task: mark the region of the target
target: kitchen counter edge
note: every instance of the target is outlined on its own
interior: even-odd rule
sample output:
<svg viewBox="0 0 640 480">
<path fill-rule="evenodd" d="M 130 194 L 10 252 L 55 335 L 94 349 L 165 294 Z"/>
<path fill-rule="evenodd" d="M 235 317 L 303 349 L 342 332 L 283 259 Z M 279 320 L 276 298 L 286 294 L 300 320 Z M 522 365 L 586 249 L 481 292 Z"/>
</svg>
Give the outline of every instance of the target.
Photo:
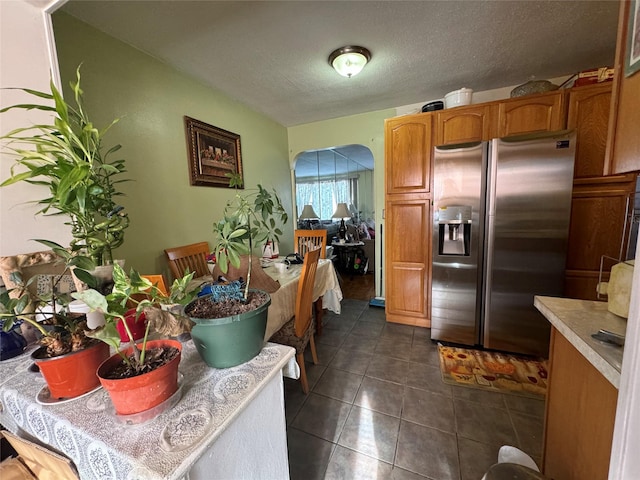
<svg viewBox="0 0 640 480">
<path fill-rule="evenodd" d="M 601 328 L 624 335 L 626 330 L 626 320 L 608 311 L 606 302 L 592 301 L 540 296 L 534 296 L 534 305 L 547 319 L 603 376 L 617 389 L 619 388 L 623 349 L 594 339 L 590 336 Z"/>
</svg>

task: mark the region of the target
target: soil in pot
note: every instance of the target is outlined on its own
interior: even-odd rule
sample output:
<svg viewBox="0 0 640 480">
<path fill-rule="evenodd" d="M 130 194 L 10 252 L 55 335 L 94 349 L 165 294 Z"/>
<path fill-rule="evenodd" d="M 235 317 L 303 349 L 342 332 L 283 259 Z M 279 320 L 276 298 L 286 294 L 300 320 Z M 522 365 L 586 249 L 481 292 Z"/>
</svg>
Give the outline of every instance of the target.
<svg viewBox="0 0 640 480">
<path fill-rule="evenodd" d="M 104 378 L 111 379 L 119 379 L 128 378 L 147 373 L 160 367 L 168 363 L 181 352 L 175 347 L 160 347 L 146 350 L 145 364 L 136 369 L 133 365 L 135 359 L 133 354 L 127 356 L 132 363 L 130 366 L 123 362 L 104 374 Z"/>
<path fill-rule="evenodd" d="M 185 309 L 185 314 L 191 317 L 205 319 L 213 319 L 229 317 L 252 311 L 257 309 L 265 303 L 270 296 L 263 291 L 251 290 L 248 295 L 247 301 L 235 299 L 231 299 L 215 302 L 208 295 L 200 297 L 189 304 Z"/>
</svg>

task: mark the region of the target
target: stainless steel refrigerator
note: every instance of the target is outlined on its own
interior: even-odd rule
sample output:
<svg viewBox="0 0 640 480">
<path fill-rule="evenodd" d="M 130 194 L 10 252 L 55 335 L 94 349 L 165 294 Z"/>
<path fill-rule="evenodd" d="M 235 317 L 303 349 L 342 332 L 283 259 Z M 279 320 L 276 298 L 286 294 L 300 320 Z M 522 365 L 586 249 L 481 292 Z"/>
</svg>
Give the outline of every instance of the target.
<svg viewBox="0 0 640 480">
<path fill-rule="evenodd" d="M 466 345 L 478 345 L 501 351 L 540 355 L 548 354 L 550 324 L 533 306 L 534 295 L 561 296 L 563 292 L 565 263 L 570 214 L 575 150 L 575 134 L 571 132 L 558 133 L 496 139 L 489 142 L 435 148 L 433 162 L 434 192 L 431 338 Z"/>
</svg>

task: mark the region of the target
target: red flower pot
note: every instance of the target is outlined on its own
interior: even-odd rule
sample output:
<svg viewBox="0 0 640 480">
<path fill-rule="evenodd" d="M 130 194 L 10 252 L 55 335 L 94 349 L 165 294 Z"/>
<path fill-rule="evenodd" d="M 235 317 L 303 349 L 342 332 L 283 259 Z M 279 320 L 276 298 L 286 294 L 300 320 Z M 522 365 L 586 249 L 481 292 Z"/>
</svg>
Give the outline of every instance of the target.
<svg viewBox="0 0 640 480">
<path fill-rule="evenodd" d="M 103 387 L 109 394 L 117 414 L 122 415 L 131 415 L 148 410 L 160 404 L 172 396 L 178 390 L 178 366 L 180 362 L 182 346 L 179 341 L 166 339 L 147 341 L 147 349 L 162 347 L 175 347 L 180 351 L 170 362 L 152 371 L 134 377 L 119 379 L 109 379 L 104 376 L 122 362 L 122 358 L 118 353 L 112 356 L 102 363 L 98 369 L 97 374 Z M 133 346 L 123 351 L 125 355 L 131 354 Z"/>
<path fill-rule="evenodd" d="M 135 341 L 143 338 L 145 333 L 147 324 L 144 312 L 142 312 L 136 321 L 136 309 L 129 309 L 125 315 L 125 319 L 133 337 L 134 342 Z M 116 327 L 120 336 L 121 342 L 125 343 L 130 341 L 126 330 L 121 320 L 117 320 Z"/>
<path fill-rule="evenodd" d="M 56 399 L 73 398 L 84 394 L 101 385 L 95 371 L 109 356 L 110 352 L 108 344 L 100 342 L 82 350 L 55 357 L 44 357 L 47 348 L 42 347 L 32 353 L 31 357 L 39 368 L 48 386 L 51 397 Z"/>
</svg>

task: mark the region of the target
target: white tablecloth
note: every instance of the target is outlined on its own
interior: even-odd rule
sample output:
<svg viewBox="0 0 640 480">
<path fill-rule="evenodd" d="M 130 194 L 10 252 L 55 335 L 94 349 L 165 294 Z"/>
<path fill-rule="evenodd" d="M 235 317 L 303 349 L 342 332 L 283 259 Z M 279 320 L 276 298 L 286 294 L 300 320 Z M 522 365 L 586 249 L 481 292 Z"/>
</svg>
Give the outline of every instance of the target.
<svg viewBox="0 0 640 480">
<path fill-rule="evenodd" d="M 268 318 L 265 336 L 266 341 L 295 315 L 295 307 L 299 277 L 301 273 L 302 265 L 292 265 L 283 273 L 279 273 L 272 264 L 264 268 L 266 273 L 280 283 L 281 287 L 275 292 L 270 294 L 272 301 L 268 311 Z M 343 297 L 332 261 L 328 259 L 320 259 L 317 269 L 313 295 L 313 302 L 322 297 L 323 307 L 337 314 L 341 312 L 341 301 Z"/>
<path fill-rule="evenodd" d="M 40 374 L 27 371 L 32 362 L 28 353 L 0 363 L 0 421 L 5 428 L 21 436 L 30 435 L 42 443 L 59 451 L 71 459 L 77 467 L 83 480 L 137 480 L 178 479 L 186 477 L 194 463 L 211 472 L 213 467 L 204 467 L 209 463 L 229 463 L 228 454 L 208 458 L 220 435 L 234 427 L 234 423 L 251 405 L 255 410 L 254 399 L 261 398 L 261 391 L 285 370 L 286 375 L 298 377 L 293 348 L 270 343 L 266 345 L 258 356 L 246 363 L 233 368 L 221 369 L 210 368 L 202 361 L 191 340 L 184 343 L 179 370 L 181 374 L 179 399 L 173 407 L 148 422 L 138 425 L 128 425 L 116 417 L 106 391 L 100 389 L 86 396 L 55 405 L 42 405 L 36 402 L 36 395 L 46 385 Z M 263 406 L 267 414 L 277 415 L 273 408 L 282 408 L 282 432 L 242 431 L 237 434 L 256 437 L 263 446 L 265 456 L 282 456 L 286 473 L 286 443 L 282 395 L 278 405 Z M 278 442 L 274 441 L 276 434 L 283 438 Z M 231 466 L 241 460 L 234 458 Z M 249 452 L 236 452 L 247 456 Z"/>
</svg>

